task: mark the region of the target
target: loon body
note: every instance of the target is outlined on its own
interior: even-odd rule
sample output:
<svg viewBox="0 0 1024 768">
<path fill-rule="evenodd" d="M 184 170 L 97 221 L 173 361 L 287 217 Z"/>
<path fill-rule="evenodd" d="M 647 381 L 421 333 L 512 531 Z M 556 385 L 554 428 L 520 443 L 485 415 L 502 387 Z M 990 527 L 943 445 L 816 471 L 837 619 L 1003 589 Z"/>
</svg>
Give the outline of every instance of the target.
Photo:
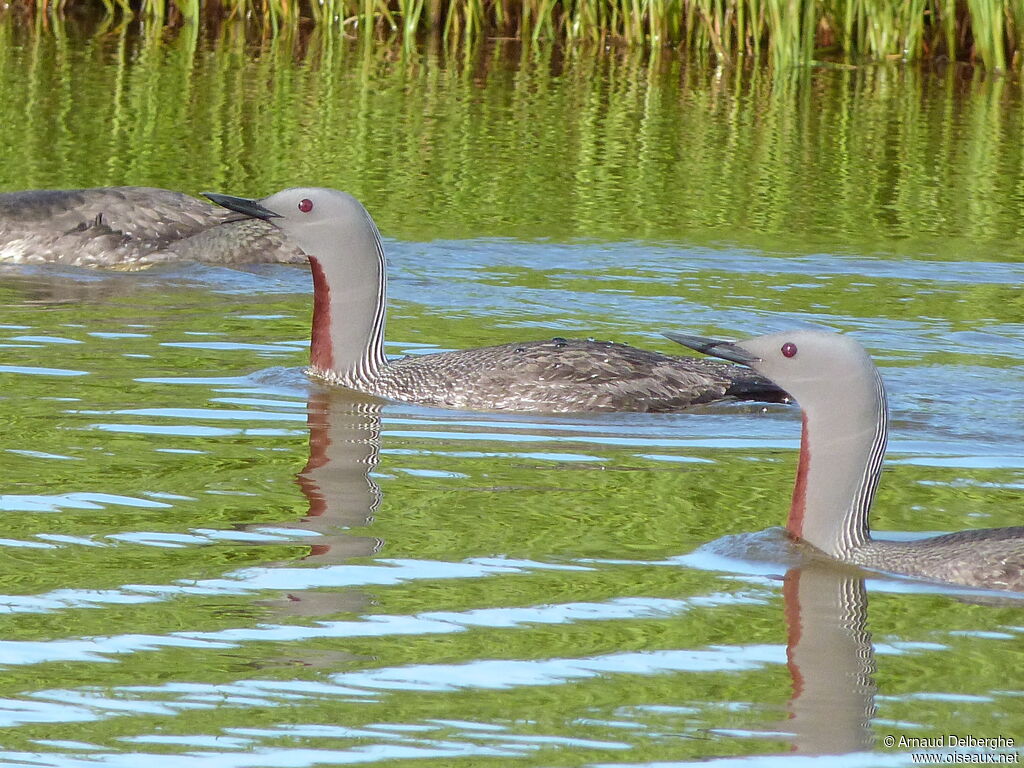
<svg viewBox="0 0 1024 768">
<path fill-rule="evenodd" d="M 294 188 L 257 200 L 207 193 L 208 198 L 237 212 L 274 224 L 309 257 L 314 285 L 310 375 L 374 396 L 434 406 L 478 410 L 569 412 L 590 411 L 669 411 L 728 398 L 775 401 L 787 399 L 785 393 L 762 377 L 739 366 L 657 353 L 615 343 L 557 338 L 387 360 L 383 350 L 386 303 L 386 275 L 384 251 L 376 225 L 364 207 L 352 195 L 336 190 L 320 188 Z"/>
</svg>

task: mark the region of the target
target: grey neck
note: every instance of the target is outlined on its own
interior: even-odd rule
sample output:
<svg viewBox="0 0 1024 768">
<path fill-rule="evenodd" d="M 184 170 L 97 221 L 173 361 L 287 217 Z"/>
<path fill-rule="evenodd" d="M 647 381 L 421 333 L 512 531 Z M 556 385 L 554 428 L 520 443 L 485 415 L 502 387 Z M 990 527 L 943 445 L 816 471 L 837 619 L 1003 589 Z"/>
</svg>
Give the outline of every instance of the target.
<svg viewBox="0 0 1024 768">
<path fill-rule="evenodd" d="M 364 384 L 377 378 L 388 363 L 383 350 L 386 304 L 386 268 L 383 248 L 378 231 L 369 215 L 365 213 L 365 226 L 353 227 L 339 245 L 340 251 L 325 258 L 310 255 L 314 284 L 314 304 L 311 345 L 311 365 L 314 371 L 347 384 Z"/>
<path fill-rule="evenodd" d="M 800 463 L 787 527 L 789 531 L 834 557 L 847 560 L 853 551 L 870 540 L 868 516 L 880 476 L 887 439 L 887 404 L 883 383 L 877 370 L 872 369 L 872 375 L 861 381 L 836 381 L 834 397 L 827 402 L 819 402 L 804 410 Z"/>
</svg>

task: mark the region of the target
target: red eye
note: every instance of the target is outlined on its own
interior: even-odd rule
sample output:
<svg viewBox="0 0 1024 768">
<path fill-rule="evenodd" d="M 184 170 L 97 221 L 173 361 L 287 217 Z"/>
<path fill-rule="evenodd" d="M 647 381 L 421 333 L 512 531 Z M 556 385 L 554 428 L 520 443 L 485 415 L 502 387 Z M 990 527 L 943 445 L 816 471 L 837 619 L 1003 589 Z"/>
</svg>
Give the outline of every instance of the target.
<svg viewBox="0 0 1024 768">
<path fill-rule="evenodd" d="M 298 208 L 301 212 L 306 213 L 310 212 L 314 206 L 313 202 L 309 199 L 302 199 L 298 204 Z"/>
<path fill-rule="evenodd" d="M 796 345 L 790 342 L 785 342 L 781 348 L 781 353 L 787 358 L 791 358 L 796 355 L 798 350 Z"/>
</svg>

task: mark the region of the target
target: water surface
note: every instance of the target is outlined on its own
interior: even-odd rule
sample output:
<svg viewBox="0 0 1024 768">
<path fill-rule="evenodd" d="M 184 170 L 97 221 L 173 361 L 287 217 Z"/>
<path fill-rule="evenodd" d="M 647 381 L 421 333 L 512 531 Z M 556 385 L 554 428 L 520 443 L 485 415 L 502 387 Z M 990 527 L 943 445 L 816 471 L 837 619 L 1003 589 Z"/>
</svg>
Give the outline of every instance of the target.
<svg viewBox="0 0 1024 768">
<path fill-rule="evenodd" d="M 672 765 L 716 757 L 756 765 L 793 765 L 793 755 L 845 754 L 841 765 L 909 765 L 907 750 L 885 748 L 885 735 L 1021 737 L 1021 604 L 963 591 L 798 562 L 775 529 L 785 518 L 798 441 L 799 413 L 785 406 L 718 405 L 675 415 L 507 416 L 374 403 L 305 379 L 311 287 L 307 270 L 283 265 L 246 270 L 187 265 L 134 274 L 0 267 L 0 453 L 5 473 L 0 498 L 0 757 L 5 765 L 303 766 L 378 762 L 390 765 Z M 364 199 L 386 235 L 392 279 L 388 353 L 413 354 L 560 334 L 603 337 L 672 352 L 662 329 L 739 336 L 810 324 L 856 333 L 882 366 L 894 414 L 889 463 L 872 517 L 877 528 L 903 535 L 1019 524 L 1024 473 L 1024 307 L 1020 298 L 1021 108 L 1017 81 L 894 68 L 809 71 L 789 82 L 754 72 L 706 72 L 679 61 L 488 51 L 462 58 L 433 53 L 387 55 L 314 40 L 251 46 L 227 29 L 217 41 L 184 34 L 161 43 L 125 35 L 33 35 L 7 24 L 0 79 L 3 122 L 25 126 L 0 137 L 2 188 L 132 183 L 257 194 L 302 181 L 347 188 Z"/>
</svg>

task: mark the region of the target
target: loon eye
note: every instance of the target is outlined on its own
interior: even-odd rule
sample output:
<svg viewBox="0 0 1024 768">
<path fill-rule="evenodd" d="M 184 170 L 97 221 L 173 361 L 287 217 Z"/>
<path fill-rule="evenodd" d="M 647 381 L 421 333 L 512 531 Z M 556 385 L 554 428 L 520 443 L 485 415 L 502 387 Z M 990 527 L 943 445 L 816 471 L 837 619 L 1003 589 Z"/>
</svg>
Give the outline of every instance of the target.
<svg viewBox="0 0 1024 768">
<path fill-rule="evenodd" d="M 306 213 L 310 212 L 314 206 L 313 202 L 309 198 L 303 199 L 298 203 L 298 208 L 301 212 Z"/>
<path fill-rule="evenodd" d="M 791 358 L 795 356 L 798 350 L 796 345 L 791 342 L 787 342 L 782 345 L 781 350 L 782 355 L 787 358 Z"/>
</svg>

